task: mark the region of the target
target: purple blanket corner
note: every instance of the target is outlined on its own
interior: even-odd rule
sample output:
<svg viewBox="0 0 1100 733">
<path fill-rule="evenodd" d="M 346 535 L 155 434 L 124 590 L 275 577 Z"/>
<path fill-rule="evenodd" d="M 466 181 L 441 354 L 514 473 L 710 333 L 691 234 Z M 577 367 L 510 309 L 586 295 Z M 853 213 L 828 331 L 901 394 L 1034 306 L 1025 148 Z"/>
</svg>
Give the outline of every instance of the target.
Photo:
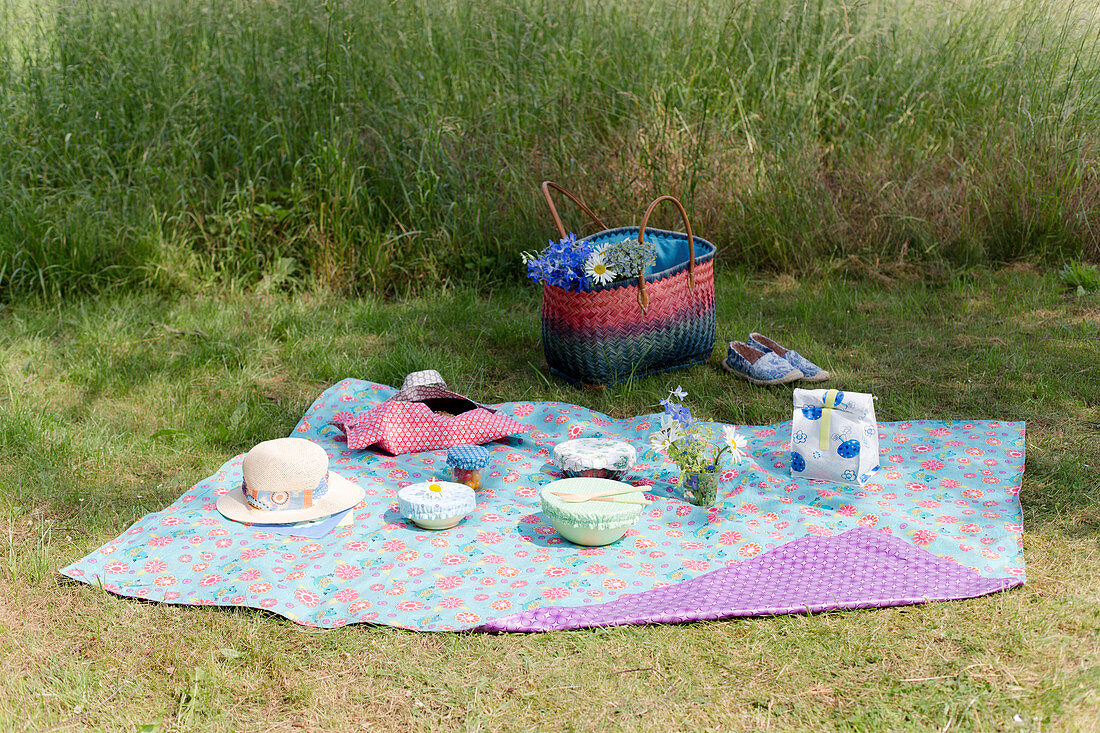
<svg viewBox="0 0 1100 733">
<path fill-rule="evenodd" d="M 475 630 L 486 632 L 531 632 L 628 624 L 671 623 L 739 617 L 883 607 L 970 598 L 1018 586 L 1024 582 L 1019 577 L 986 578 L 952 560 L 940 558 L 880 530 L 857 528 L 834 537 L 807 537 L 792 541 L 762 556 L 665 587 L 626 596 L 605 604 L 574 607 L 546 607 L 490 620 Z"/>
</svg>

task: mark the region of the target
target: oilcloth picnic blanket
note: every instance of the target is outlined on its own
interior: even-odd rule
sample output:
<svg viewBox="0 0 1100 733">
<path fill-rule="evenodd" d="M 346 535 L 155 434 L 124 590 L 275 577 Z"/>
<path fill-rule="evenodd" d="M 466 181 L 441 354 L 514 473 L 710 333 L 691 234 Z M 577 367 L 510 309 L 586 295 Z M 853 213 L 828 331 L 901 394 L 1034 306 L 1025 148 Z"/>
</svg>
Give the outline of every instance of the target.
<svg viewBox="0 0 1100 733">
<path fill-rule="evenodd" d="M 576 405 L 552 402 L 506 402 L 495 407 L 532 429 L 487 445 L 492 457 L 475 510 L 455 529 L 431 533 L 405 522 L 397 512 L 396 491 L 407 484 L 448 475 L 444 450 L 394 456 L 348 448 L 339 429 L 329 423 L 336 413 L 368 410 L 395 393 L 389 386 L 347 379 L 323 392 L 292 433 L 316 441 L 329 452 L 331 468 L 363 486 L 366 496 L 350 523 L 321 538 L 283 537 L 226 520 L 214 509 L 217 497 L 240 484 L 240 455 L 160 512 L 147 515 L 114 540 L 62 570 L 65 575 L 120 595 L 180 604 L 254 607 L 268 610 L 306 625 L 326 628 L 364 621 L 423 631 L 525 631 L 880 606 L 972 597 L 1019 585 L 1024 579 L 1019 491 L 1024 465 L 1024 424 L 983 421 L 911 421 L 879 424 L 881 472 L 863 488 L 789 477 L 790 423 L 739 428 L 748 437 L 748 460 L 722 472 L 716 506 L 701 509 L 676 500 L 676 467 L 648 448 L 647 437 L 659 425 L 658 414 L 618 420 Z M 654 502 L 622 540 L 606 547 L 578 547 L 560 537 L 540 512 L 539 487 L 554 479 L 548 457 L 554 445 L 570 438 L 605 436 L 629 442 L 639 448 L 639 462 L 629 476 Z"/>
</svg>

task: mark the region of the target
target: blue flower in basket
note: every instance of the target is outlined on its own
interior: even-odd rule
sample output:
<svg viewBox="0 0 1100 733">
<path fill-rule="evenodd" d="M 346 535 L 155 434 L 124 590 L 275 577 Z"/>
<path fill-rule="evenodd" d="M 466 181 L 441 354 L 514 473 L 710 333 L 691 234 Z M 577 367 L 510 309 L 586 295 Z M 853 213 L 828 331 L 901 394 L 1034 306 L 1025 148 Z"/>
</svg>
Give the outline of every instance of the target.
<svg viewBox="0 0 1100 733">
<path fill-rule="evenodd" d="M 568 291 L 588 291 L 591 283 L 584 267 L 595 250 L 590 242 L 577 240 L 575 234 L 570 233 L 567 237 L 555 243 L 552 239 L 541 253 L 535 254 L 524 252 L 522 256 L 527 268 L 529 278 L 538 282 L 556 286 Z"/>
<path fill-rule="evenodd" d="M 559 287 L 567 291 L 584 292 L 624 277 L 637 277 L 656 262 L 655 248 L 652 242 L 638 242 L 636 238 L 627 238 L 619 242 L 605 243 L 598 246 L 587 240 L 577 240 L 576 235 L 571 233 L 557 242 L 550 240 L 547 247 L 538 253 L 521 253 L 528 277 L 534 281 Z"/>
</svg>

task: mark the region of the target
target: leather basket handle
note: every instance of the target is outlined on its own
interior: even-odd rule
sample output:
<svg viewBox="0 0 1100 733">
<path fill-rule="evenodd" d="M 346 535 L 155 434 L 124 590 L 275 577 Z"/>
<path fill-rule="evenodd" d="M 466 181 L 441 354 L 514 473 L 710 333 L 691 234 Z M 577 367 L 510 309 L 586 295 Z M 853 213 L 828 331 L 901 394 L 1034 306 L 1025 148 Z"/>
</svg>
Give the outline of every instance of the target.
<svg viewBox="0 0 1100 733">
<path fill-rule="evenodd" d="M 551 188 L 561 193 L 571 200 L 583 211 L 602 229 L 609 229 L 596 214 L 575 195 L 559 185 L 550 181 L 543 181 L 541 185 L 541 189 L 561 237 L 563 239 L 567 236 L 566 232 L 550 193 Z"/>
<path fill-rule="evenodd" d="M 685 210 L 680 201 L 671 195 L 664 195 L 654 200 L 646 210 L 639 228 L 638 241 L 640 245 L 644 243 L 644 234 L 650 216 L 657 205 L 664 201 L 671 201 L 678 209 L 683 220 L 688 238 L 689 253 L 688 270 L 688 280 L 690 292 L 694 292 L 695 283 L 694 278 L 695 256 L 693 236 L 691 226 Z M 648 297 L 645 290 L 644 272 L 639 272 L 638 291 L 638 300 L 644 314 L 648 307 Z"/>
</svg>

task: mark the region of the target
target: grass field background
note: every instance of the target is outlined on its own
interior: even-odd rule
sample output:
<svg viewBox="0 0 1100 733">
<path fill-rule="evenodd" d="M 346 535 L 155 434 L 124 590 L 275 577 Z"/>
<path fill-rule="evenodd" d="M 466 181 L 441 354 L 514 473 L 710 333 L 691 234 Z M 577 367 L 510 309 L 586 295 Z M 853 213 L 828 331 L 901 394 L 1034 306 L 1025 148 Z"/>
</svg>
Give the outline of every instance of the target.
<svg viewBox="0 0 1100 733">
<path fill-rule="evenodd" d="M 451 385 L 479 400 L 566 400 L 620 416 L 656 411 L 668 388 L 682 383 L 703 418 L 757 425 L 790 419 L 791 387 L 756 388 L 710 364 L 596 393 L 577 391 L 546 375 L 539 344 L 539 295 L 534 287 L 444 291 L 396 302 L 374 297 L 345 299 L 326 292 L 102 295 L 69 303 L 24 300 L 0 309 L 0 643 L 0 729 L 283 730 L 321 728 L 480 730 L 1093 730 L 1100 717 L 1100 473 L 1099 295 L 1076 295 L 1051 271 L 1017 267 L 886 285 L 843 277 L 763 277 L 726 269 L 718 275 L 719 342 L 760 330 L 822 363 L 838 387 L 877 394 L 879 420 L 977 418 L 1027 421 L 1027 464 L 1022 493 L 1028 583 L 1020 589 L 967 601 L 868 611 L 525 635 L 418 634 L 363 625 L 318 634 L 263 612 L 174 607 L 113 597 L 90 586 L 62 581 L 56 570 L 107 541 L 259 441 L 287 435 L 316 395 L 345 376 L 397 384 L 409 370 L 438 367 Z"/>
<path fill-rule="evenodd" d="M 496 285 L 519 276 L 517 256 L 552 233 L 535 187 L 546 178 L 576 189 L 614 226 L 636 222 L 648 201 L 665 192 L 683 197 L 699 232 L 716 243 L 724 257 L 754 270 L 812 272 L 823 262 L 853 257 L 862 264 L 953 264 L 1100 257 L 1098 150 L 1100 123 L 1100 15 L 1097 3 L 1038 0 L 705 0 L 686 4 L 663 0 L 410 0 L 406 2 L 326 0 L 1 0 L 0 18 L 0 293 L 68 293 L 148 286 L 193 291 L 298 277 L 339 290 L 408 292 L 447 281 Z M 588 224 L 570 215 L 571 229 Z"/>
</svg>

